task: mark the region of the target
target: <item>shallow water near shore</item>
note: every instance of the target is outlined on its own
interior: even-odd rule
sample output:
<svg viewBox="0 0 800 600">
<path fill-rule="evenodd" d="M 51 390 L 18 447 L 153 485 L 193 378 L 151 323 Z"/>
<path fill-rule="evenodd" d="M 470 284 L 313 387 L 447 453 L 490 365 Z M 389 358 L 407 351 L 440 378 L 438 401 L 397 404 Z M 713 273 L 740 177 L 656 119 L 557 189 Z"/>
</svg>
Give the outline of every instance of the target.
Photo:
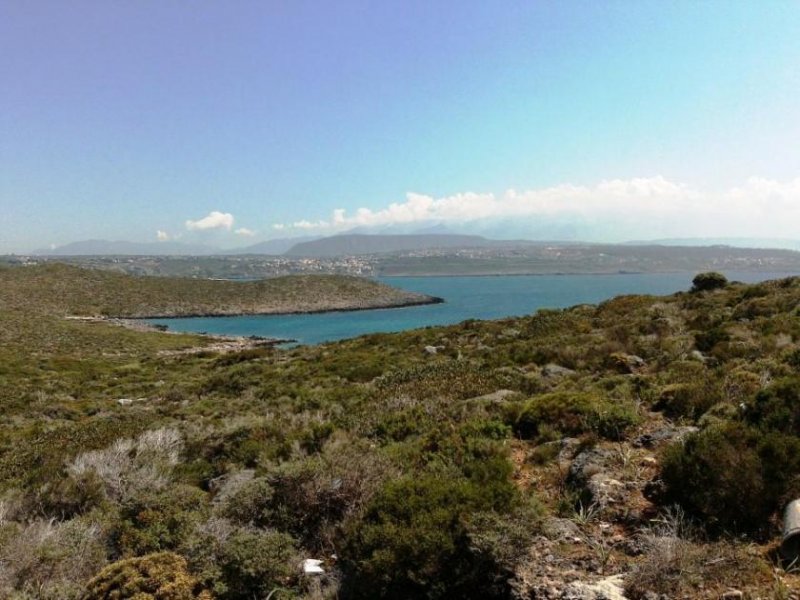
<svg viewBox="0 0 800 600">
<path fill-rule="evenodd" d="M 238 336 L 258 336 L 295 340 L 302 344 L 315 344 L 349 338 L 369 333 L 401 331 L 428 326 L 453 324 L 469 319 L 493 319 L 530 314 L 541 308 L 562 308 L 578 304 L 599 302 L 623 294 L 665 295 L 690 288 L 693 273 L 679 273 L 588 275 L 556 275 L 465 277 L 382 277 L 377 280 L 392 286 L 443 298 L 445 303 L 412 307 L 298 315 L 283 315 L 149 319 L 148 323 L 168 326 L 171 331 L 192 332 Z M 726 271 L 728 279 L 751 283 L 789 276 L 793 273 Z"/>
</svg>

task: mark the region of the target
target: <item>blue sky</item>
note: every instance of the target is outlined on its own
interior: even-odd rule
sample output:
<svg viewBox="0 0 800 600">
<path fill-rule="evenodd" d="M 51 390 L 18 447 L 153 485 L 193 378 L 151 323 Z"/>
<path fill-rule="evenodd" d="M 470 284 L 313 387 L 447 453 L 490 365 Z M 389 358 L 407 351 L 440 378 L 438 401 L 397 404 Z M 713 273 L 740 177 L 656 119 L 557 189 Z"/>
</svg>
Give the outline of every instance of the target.
<svg viewBox="0 0 800 600">
<path fill-rule="evenodd" d="M 514 222 L 516 236 L 575 224 L 574 236 L 602 240 L 699 235 L 792 236 L 800 220 L 800 2 L 782 2 L 561 2 L 335 2 L 147 2 L 4 0 L 0 12 L 0 253 L 90 238 L 155 241 L 157 237 L 235 246 L 273 237 L 330 233 L 351 228 L 444 223 L 455 229 Z"/>
</svg>

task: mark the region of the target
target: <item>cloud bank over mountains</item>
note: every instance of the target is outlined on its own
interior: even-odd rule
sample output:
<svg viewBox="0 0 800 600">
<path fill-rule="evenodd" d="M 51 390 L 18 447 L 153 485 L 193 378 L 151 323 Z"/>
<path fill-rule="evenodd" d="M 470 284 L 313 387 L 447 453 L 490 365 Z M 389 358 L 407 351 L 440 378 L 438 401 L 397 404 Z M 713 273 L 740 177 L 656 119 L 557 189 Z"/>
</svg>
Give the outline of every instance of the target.
<svg viewBox="0 0 800 600">
<path fill-rule="evenodd" d="M 594 186 L 564 184 L 547 188 L 521 191 L 511 189 L 502 194 L 466 192 L 439 198 L 408 192 L 405 201 L 393 203 L 382 209 L 360 208 L 351 213 L 343 209 L 334 210 L 330 218 L 273 224 L 273 229 L 282 231 L 297 230 L 326 234 L 358 228 L 376 228 L 435 222 L 456 225 L 473 225 L 479 230 L 481 222 L 535 222 L 538 230 L 551 224 L 559 230 L 570 224 L 576 234 L 595 239 L 629 239 L 644 236 L 710 236 L 714 235 L 779 236 L 795 237 L 800 220 L 800 178 L 785 183 L 751 176 L 743 185 L 722 191 L 704 191 L 657 176 L 648 178 L 618 179 L 602 181 Z"/>
<path fill-rule="evenodd" d="M 373 233 L 416 233 L 429 230 L 444 233 L 478 234 L 497 239 L 520 238 L 546 240 L 613 242 L 678 238 L 797 238 L 800 224 L 800 177 L 786 183 L 753 176 L 738 186 L 723 190 L 702 190 L 658 176 L 641 178 L 605 180 L 590 186 L 567 184 L 521 191 L 510 189 L 501 194 L 468 192 L 439 197 L 410 192 L 403 201 L 391 203 L 382 208 L 335 209 L 328 218 L 307 218 L 292 222 L 264 223 L 260 230 L 270 234 L 262 235 L 254 228 L 239 226 L 232 213 L 214 210 L 201 218 L 184 221 L 185 230 L 197 241 L 252 238 L 296 237 L 302 235 L 326 236 L 346 232 Z M 162 228 L 157 230 L 155 238 L 162 243 L 183 238 L 181 234 Z"/>
</svg>

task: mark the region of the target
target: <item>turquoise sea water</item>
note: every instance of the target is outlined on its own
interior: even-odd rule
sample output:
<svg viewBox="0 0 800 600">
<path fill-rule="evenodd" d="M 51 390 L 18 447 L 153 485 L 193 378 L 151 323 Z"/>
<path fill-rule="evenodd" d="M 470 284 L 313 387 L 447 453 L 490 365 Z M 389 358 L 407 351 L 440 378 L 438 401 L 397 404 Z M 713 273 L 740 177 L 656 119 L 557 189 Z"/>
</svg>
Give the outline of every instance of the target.
<svg viewBox="0 0 800 600">
<path fill-rule="evenodd" d="M 353 337 L 367 333 L 399 331 L 427 326 L 457 323 L 470 318 L 491 319 L 529 314 L 541 308 L 561 308 L 583 303 L 596 303 L 621 294 L 646 294 L 661 295 L 691 288 L 692 273 L 668 273 L 663 274 L 564 275 L 552 276 L 438 277 L 385 277 L 378 280 L 393 286 L 444 298 L 443 304 L 403 308 L 301 315 L 256 316 L 153 319 L 148 322 L 169 326 L 169 330 L 245 336 L 253 335 L 297 340 L 305 345 Z M 725 274 L 732 280 L 754 282 L 788 276 L 788 273 L 729 272 Z"/>
</svg>

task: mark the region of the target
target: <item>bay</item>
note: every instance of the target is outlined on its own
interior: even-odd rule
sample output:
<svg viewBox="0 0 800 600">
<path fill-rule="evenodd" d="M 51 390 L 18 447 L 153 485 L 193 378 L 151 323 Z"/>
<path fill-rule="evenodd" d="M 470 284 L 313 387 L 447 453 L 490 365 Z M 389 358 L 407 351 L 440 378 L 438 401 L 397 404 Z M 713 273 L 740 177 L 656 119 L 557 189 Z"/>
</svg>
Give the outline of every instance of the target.
<svg viewBox="0 0 800 600">
<path fill-rule="evenodd" d="M 683 272 L 636 274 L 449 277 L 382 277 L 377 280 L 392 286 L 443 298 L 445 302 L 441 304 L 401 308 L 295 315 L 263 315 L 250 316 L 149 319 L 148 323 L 165 325 L 172 331 L 206 333 L 237 336 L 258 336 L 295 340 L 302 344 L 315 344 L 349 338 L 376 332 L 393 332 L 429 326 L 453 324 L 469 319 L 493 319 L 530 314 L 541 308 L 560 308 L 587 303 L 597 303 L 621 294 L 640 294 L 665 295 L 690 288 L 693 274 Z M 726 276 L 731 279 L 750 283 L 789 276 L 791 273 L 727 271 Z"/>
</svg>

